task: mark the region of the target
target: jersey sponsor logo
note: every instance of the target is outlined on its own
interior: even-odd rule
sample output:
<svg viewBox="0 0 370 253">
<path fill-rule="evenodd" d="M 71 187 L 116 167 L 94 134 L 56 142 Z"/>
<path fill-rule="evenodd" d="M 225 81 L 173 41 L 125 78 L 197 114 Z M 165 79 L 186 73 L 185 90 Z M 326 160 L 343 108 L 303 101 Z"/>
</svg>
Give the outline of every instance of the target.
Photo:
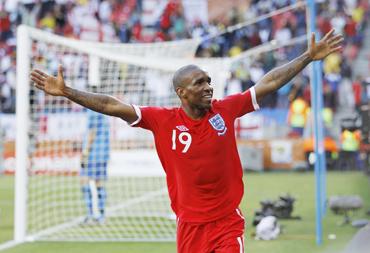
<svg viewBox="0 0 370 253">
<path fill-rule="evenodd" d="M 217 131 L 219 136 L 226 134 L 227 128 L 223 119 L 220 114 L 216 114 L 216 115 L 209 119 L 209 121 L 213 128 Z"/>
<path fill-rule="evenodd" d="M 186 131 L 190 131 L 189 130 L 186 126 L 182 125 L 178 125 L 180 126 L 176 126 L 177 129 L 182 132 Z"/>
</svg>

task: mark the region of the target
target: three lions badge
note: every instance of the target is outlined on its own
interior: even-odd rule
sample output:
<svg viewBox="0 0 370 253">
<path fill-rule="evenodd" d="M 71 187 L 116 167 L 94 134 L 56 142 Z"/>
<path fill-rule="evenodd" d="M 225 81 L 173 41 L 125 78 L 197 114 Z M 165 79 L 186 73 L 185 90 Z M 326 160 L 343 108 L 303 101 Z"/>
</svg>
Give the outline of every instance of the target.
<svg viewBox="0 0 370 253">
<path fill-rule="evenodd" d="M 209 121 L 213 128 L 217 131 L 219 136 L 224 135 L 226 133 L 227 129 L 226 124 L 225 126 L 225 122 L 219 113 L 210 118 Z"/>
</svg>

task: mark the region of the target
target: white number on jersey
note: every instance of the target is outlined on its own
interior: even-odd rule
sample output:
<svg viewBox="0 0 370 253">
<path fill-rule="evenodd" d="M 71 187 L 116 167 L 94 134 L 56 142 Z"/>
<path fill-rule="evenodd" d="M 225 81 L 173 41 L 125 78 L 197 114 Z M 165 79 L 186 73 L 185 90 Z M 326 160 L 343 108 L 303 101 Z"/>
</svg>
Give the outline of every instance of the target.
<svg viewBox="0 0 370 253">
<path fill-rule="evenodd" d="M 185 145 L 182 151 L 182 153 L 186 153 L 191 145 L 192 139 L 191 135 L 187 132 L 182 132 L 178 135 L 178 139 L 181 144 Z M 176 150 L 176 145 L 177 133 L 175 129 L 174 129 L 172 133 L 172 150 Z"/>
</svg>

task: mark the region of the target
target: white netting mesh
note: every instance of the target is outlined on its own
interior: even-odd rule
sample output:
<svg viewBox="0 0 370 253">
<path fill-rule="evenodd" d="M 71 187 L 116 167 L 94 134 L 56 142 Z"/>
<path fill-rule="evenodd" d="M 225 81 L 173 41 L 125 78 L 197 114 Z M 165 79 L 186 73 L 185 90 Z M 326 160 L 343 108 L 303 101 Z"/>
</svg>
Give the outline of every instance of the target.
<svg viewBox="0 0 370 253">
<path fill-rule="evenodd" d="M 169 204 L 164 174 L 154 150 L 152 137 L 149 132 L 127 126 L 122 120 L 113 118 L 95 119 L 98 123 L 91 123 L 91 115 L 80 106 L 73 103 L 64 98 L 49 96 L 31 86 L 30 99 L 30 114 L 31 128 L 29 132 L 30 142 L 29 148 L 30 166 L 28 171 L 27 234 L 38 240 L 175 240 L 175 220 Z M 31 68 L 38 68 L 52 74 L 56 73 L 58 63 L 63 63 L 66 82 L 73 87 L 84 90 L 96 89 L 96 92 L 112 95 L 129 103 L 144 105 L 157 105 L 176 106 L 178 102 L 172 89 L 171 82 L 174 67 L 167 69 L 157 63 L 158 68 L 149 68 L 146 58 L 134 56 L 132 62 L 140 61 L 144 64 L 132 64 L 130 59 L 127 60 L 101 45 L 86 44 L 83 51 L 78 49 L 83 44 L 31 29 L 32 48 L 30 52 Z M 90 130 L 95 132 L 95 138 L 101 139 L 91 146 L 97 145 L 95 155 L 88 163 L 93 164 L 86 171 L 99 169 L 101 161 L 94 161 L 99 150 L 108 149 L 110 158 L 102 161 L 108 163 L 108 180 L 100 180 L 106 191 L 106 203 L 101 205 L 99 198 L 99 185 L 81 181 L 81 154 L 86 144 Z M 195 46 L 178 47 L 177 55 L 194 54 Z M 85 222 L 85 217 L 99 218 L 99 211 L 104 206 L 104 221 L 98 219 Z M 108 128 L 110 144 L 104 144 L 101 134 Z M 86 187 L 88 187 L 91 202 L 87 201 Z M 106 51 L 108 56 L 101 57 Z M 94 89 L 92 85 L 99 84 Z M 100 50 L 102 52 L 91 54 Z"/>
</svg>

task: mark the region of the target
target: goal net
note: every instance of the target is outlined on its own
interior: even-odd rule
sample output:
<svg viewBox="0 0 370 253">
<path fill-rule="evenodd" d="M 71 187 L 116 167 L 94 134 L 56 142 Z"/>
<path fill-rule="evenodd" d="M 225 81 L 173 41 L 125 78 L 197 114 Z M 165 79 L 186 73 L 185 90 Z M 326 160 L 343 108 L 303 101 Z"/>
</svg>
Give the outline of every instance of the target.
<svg viewBox="0 0 370 253">
<path fill-rule="evenodd" d="M 294 38 L 286 43 L 271 42 L 233 58 L 194 59 L 199 40 L 140 45 L 117 45 L 78 41 L 58 36 L 32 28 L 21 26 L 17 34 L 17 133 L 15 239 L 19 241 L 45 240 L 64 241 L 175 241 L 176 219 L 170 207 L 166 184 L 166 178 L 154 148 L 153 137 L 149 131 L 130 127 L 120 119 L 95 114 L 64 98 L 46 95 L 31 85 L 29 74 L 31 69 L 37 68 L 56 76 L 59 63 L 63 65 L 65 80 L 71 87 L 111 95 L 128 103 L 140 105 L 179 106 L 179 101 L 173 90 L 171 82 L 172 75 L 179 67 L 193 63 L 208 71 L 213 80 L 214 96 L 218 98 L 224 96 L 226 81 L 230 74 L 230 70 L 239 64 L 247 69 L 259 55 L 286 46 L 290 46 L 305 42 L 305 37 Z M 86 149 L 94 155 L 82 156 Z M 106 167 L 107 175 L 102 171 Z"/>
<path fill-rule="evenodd" d="M 193 59 L 198 42 L 194 40 L 156 44 L 140 45 L 107 45 L 69 39 L 31 28 L 22 26 L 18 30 L 18 49 L 17 126 L 22 126 L 17 128 L 17 183 L 16 230 L 15 235 L 17 239 L 36 240 L 98 240 L 162 241 L 174 240 L 176 219 L 170 207 L 164 172 L 154 149 L 153 137 L 149 131 L 133 128 L 120 119 L 111 117 L 99 116 L 64 98 L 47 95 L 33 86 L 28 77 L 31 69 L 40 69 L 55 76 L 59 64 L 63 64 L 66 83 L 75 88 L 111 95 L 131 104 L 143 105 L 176 106 L 179 102 L 172 88 L 171 79 L 175 70 L 182 66 L 193 62 L 212 71 L 224 65 L 223 60 L 206 61 Z M 89 157 L 82 158 L 82 152 L 87 149 L 91 153 Z M 105 177 L 104 167 L 108 173 Z"/>
</svg>

